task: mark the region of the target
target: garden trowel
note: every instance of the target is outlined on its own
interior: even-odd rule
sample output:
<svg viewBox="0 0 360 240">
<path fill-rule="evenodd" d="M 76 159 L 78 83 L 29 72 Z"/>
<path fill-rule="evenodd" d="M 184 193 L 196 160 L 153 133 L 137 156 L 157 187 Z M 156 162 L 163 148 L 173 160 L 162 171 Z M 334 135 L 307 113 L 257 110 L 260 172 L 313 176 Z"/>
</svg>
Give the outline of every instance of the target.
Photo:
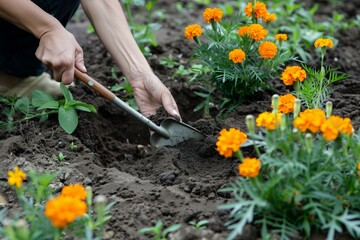
<svg viewBox="0 0 360 240">
<path fill-rule="evenodd" d="M 178 121 L 174 118 L 167 118 L 162 121 L 159 126 L 147 118 L 137 111 L 132 108 L 127 104 L 119 98 L 112 92 L 88 75 L 79 71 L 80 70 L 75 69 L 75 77 L 79 80 L 87 85 L 98 93 L 103 97 L 108 100 L 114 103 L 133 117 L 141 122 L 155 132 L 151 136 L 150 141 L 151 145 L 156 147 L 167 146 L 173 146 L 179 143 L 189 139 L 196 139 L 201 140 L 206 136 L 198 130 L 182 122 Z"/>
</svg>

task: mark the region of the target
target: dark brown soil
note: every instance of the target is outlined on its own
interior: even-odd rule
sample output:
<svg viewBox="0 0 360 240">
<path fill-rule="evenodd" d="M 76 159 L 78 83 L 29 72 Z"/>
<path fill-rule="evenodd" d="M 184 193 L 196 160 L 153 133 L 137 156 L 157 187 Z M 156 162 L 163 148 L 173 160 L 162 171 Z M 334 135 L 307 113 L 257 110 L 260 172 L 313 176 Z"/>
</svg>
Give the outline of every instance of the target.
<svg viewBox="0 0 360 240">
<path fill-rule="evenodd" d="M 162 27 L 158 34 L 159 46 L 152 49 L 153 55 L 147 58 L 154 71 L 171 90 L 179 106 L 183 121 L 199 129 L 208 136 L 202 141 L 189 140 L 174 147 L 153 148 L 149 143 L 150 132 L 147 128 L 79 82 L 71 90 L 76 99 L 93 104 L 97 110 L 97 114 L 81 113 L 79 126 L 73 135 L 68 135 L 58 126 L 56 117 L 50 117 L 49 121 L 40 124 L 36 121 L 23 122 L 10 133 L 0 130 L 0 194 L 4 195 L 10 207 L 16 204 L 15 195 L 6 182 L 7 171 L 17 166 L 26 170 L 32 168 L 41 171 L 62 171 L 61 175 L 53 185 L 58 189 L 67 184 L 74 183 L 81 183 L 92 186 L 96 194 L 104 194 L 112 201 L 118 201 L 112 211 L 112 218 L 106 227 L 108 239 L 130 240 L 135 239 L 150 239 L 136 233 L 140 228 L 154 225 L 160 218 L 167 227 L 175 223 L 182 223 L 183 229 L 172 238 L 177 239 L 226 239 L 228 232 L 224 225 L 227 214 L 217 209 L 219 205 L 232 200 L 230 195 L 218 191 L 238 177 L 236 160 L 221 158 L 214 148 L 218 132 L 223 128 L 235 127 L 245 131 L 245 116 L 249 114 L 256 115 L 268 109 L 272 93 L 260 92 L 224 119 L 217 119 L 203 116 L 201 112 L 192 112 L 200 100 L 193 92 L 195 86 L 189 84 L 181 77 L 172 77 L 174 70 L 159 64 L 159 58 L 170 55 L 179 56 L 178 61 L 188 66 L 193 44 L 182 36 L 183 29 L 187 24 L 199 21 L 203 7 L 195 4 L 194 9 L 181 13 L 175 9 L 173 0 L 169 1 L 161 0 L 158 5 L 172 20 L 161 21 Z M 350 75 L 348 79 L 340 83 L 332 98 L 335 114 L 351 118 L 355 129 L 360 128 L 360 86 L 359 29 L 341 30 L 336 36 L 339 40 L 339 44 L 328 56 L 327 61 Z M 111 69 L 115 64 L 94 33 L 86 35 L 87 22 L 73 22 L 68 28 L 76 35 L 83 47 L 89 74 L 106 86 L 112 86 L 118 81 L 111 76 Z M 249 225 L 241 239 L 258 239 L 257 228 Z M 202 230 L 196 230 L 188 224 L 188 221 L 208 220 L 209 224 Z M 64 162 L 55 162 L 52 157 L 61 151 L 66 157 Z M 78 146 L 76 152 L 70 149 L 71 141 Z M 355 0 L 352 3 L 359 15 L 359 7 Z M 353 15 L 354 8 L 342 8 Z M 121 72 L 115 67 L 120 77 Z M 326 15 L 330 12 L 321 12 Z"/>
</svg>

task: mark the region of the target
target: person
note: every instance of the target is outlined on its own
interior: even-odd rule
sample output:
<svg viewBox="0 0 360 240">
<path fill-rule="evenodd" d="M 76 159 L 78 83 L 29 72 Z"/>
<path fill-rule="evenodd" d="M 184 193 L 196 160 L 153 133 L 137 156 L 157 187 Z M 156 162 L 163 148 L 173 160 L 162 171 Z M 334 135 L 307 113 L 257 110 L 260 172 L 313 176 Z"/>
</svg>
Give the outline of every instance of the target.
<svg viewBox="0 0 360 240">
<path fill-rule="evenodd" d="M 73 82 L 75 68 L 86 74 L 83 51 L 75 38 L 65 27 L 78 8 L 80 4 L 103 44 L 132 86 L 135 98 L 142 114 L 146 116 L 153 115 L 159 107 L 163 106 L 167 113 L 180 120 L 180 114 L 176 103 L 169 90 L 154 73 L 138 46 L 132 35 L 127 21 L 119 0 L 7 0 L 0 0 L 0 95 L 13 95 L 22 96 L 29 95 L 32 89 L 39 89 L 55 94 L 60 91 L 59 82 L 69 85 Z M 50 75 L 45 72 L 45 66 L 51 68 L 56 81 L 51 80 Z"/>
</svg>

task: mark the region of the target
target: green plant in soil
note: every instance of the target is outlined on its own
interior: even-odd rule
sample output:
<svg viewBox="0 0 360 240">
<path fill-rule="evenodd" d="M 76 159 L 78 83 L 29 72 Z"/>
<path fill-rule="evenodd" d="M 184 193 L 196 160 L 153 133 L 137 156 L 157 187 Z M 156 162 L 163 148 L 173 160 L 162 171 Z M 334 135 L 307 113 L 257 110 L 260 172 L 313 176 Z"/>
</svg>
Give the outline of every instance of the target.
<svg viewBox="0 0 360 240">
<path fill-rule="evenodd" d="M 194 228 L 198 230 L 203 228 L 210 222 L 207 220 L 201 220 L 197 222 L 195 221 L 191 221 L 188 223 L 194 227 Z"/>
<path fill-rule="evenodd" d="M 59 152 L 59 153 L 56 157 L 56 155 L 53 156 L 53 160 L 56 161 L 61 162 L 65 160 L 66 156 L 61 152 Z"/>
<path fill-rule="evenodd" d="M 139 47 L 144 55 L 151 55 L 151 50 L 150 52 L 149 46 L 156 46 L 158 45 L 155 33 L 160 27 L 160 24 L 152 22 L 155 10 L 155 6 L 158 0 L 121 0 L 124 6 L 128 19 L 130 29 Z M 145 18 L 146 18 L 143 24 L 136 23 L 134 20 L 134 15 L 132 9 L 135 6 L 140 7 L 144 7 L 146 11 Z"/>
<path fill-rule="evenodd" d="M 123 100 L 129 104 L 129 106 L 130 106 L 136 110 L 139 110 L 139 108 L 137 104 L 135 99 L 134 94 L 132 87 L 130 83 L 127 79 L 126 77 L 121 77 L 119 83 L 117 83 L 109 89 L 113 92 L 117 92 L 119 91 L 124 95 L 125 95 Z M 115 79 L 119 79 L 117 72 L 116 72 L 114 66 L 111 70 L 112 76 Z"/>
<path fill-rule="evenodd" d="M 87 240 L 102 239 L 104 234 L 103 228 L 105 223 L 111 218 L 110 211 L 115 202 L 107 203 L 105 197 L 101 195 L 94 197 L 90 187 L 85 188 L 79 184 L 72 184 L 63 187 L 59 195 L 55 196 L 54 190 L 50 185 L 60 173 L 41 173 L 30 170 L 26 173 L 17 167 L 13 171 L 9 171 L 8 183 L 12 185 L 18 199 L 20 209 L 16 212 L 8 213 L 7 209 L 0 210 L 0 235 L 2 239 L 17 240 L 21 239 L 26 240 L 58 240 L 67 238 L 74 239 L 83 239 Z M 23 182 L 27 177 L 29 181 Z"/>
<path fill-rule="evenodd" d="M 152 236 L 151 240 L 166 240 L 168 235 L 169 234 L 178 230 L 181 228 L 181 224 L 174 224 L 164 229 L 163 228 L 163 224 L 161 220 L 158 220 L 155 225 L 155 226 L 141 228 L 139 231 L 139 233 L 144 234 L 150 233 Z"/>
<path fill-rule="evenodd" d="M 241 176 L 227 188 L 222 190 L 231 192 L 234 197 L 234 202 L 221 205 L 219 209 L 227 209 L 230 213 L 227 225 L 231 233 L 227 239 L 235 239 L 237 235 L 242 233 L 245 224 L 252 223 L 260 227 L 262 239 L 268 239 L 273 234 L 279 235 L 280 239 L 287 239 L 299 237 L 310 239 L 311 234 L 316 231 L 325 232 L 328 240 L 334 239 L 335 233 L 340 233 L 346 231 L 354 238 L 360 238 L 360 200 L 359 196 L 360 176 L 360 144 L 359 133 L 354 132 L 350 119 L 332 115 L 331 108 L 327 108 L 327 113 L 320 109 L 306 109 L 300 113 L 300 101 L 296 101 L 293 107 L 289 108 L 289 102 L 284 102 L 278 96 L 274 96 L 272 104 L 273 108 L 272 112 L 264 112 L 258 115 L 256 119 L 257 132 L 253 115 L 246 118 L 248 135 L 237 129 L 222 130 L 218 139 L 217 146 L 219 153 L 225 157 L 236 157 L 239 161 L 238 171 Z M 252 142 L 256 156 L 245 157 L 239 146 L 246 142 Z"/>
<path fill-rule="evenodd" d="M 8 131 L 11 131 L 14 125 L 23 121 L 27 121 L 33 119 L 39 119 L 40 122 L 47 120 L 49 115 L 54 114 L 58 114 L 58 121 L 61 127 L 69 134 L 74 132 L 78 124 L 78 116 L 77 111 L 96 112 L 95 107 L 91 105 L 74 99 L 71 93 L 65 85 L 61 84 L 60 86 L 64 97 L 64 99 L 56 100 L 49 94 L 43 91 L 35 90 L 32 93 L 32 98 L 23 97 L 18 99 L 16 98 L 0 98 L 0 102 L 7 106 L 1 112 L 5 115 L 6 121 L 0 121 L 0 127 L 6 127 Z"/>
<path fill-rule="evenodd" d="M 73 142 L 70 143 L 70 148 L 72 151 L 76 151 L 78 148 L 78 146 Z"/>
<path fill-rule="evenodd" d="M 208 91 L 221 96 L 221 107 L 229 107 L 238 105 L 243 103 L 246 98 L 253 95 L 258 91 L 271 88 L 269 81 L 274 78 L 284 64 L 290 60 L 295 60 L 287 49 L 282 48 L 282 42 L 287 40 L 276 39 L 270 33 L 272 23 L 276 18 L 276 16 L 268 12 L 264 4 L 262 5 L 262 15 L 257 15 L 249 7 L 245 8 L 246 17 L 242 13 L 234 14 L 230 17 L 222 18 L 223 12 L 218 8 L 206 8 L 203 14 L 205 22 L 210 23 L 203 28 L 197 24 L 188 25 L 185 29 L 185 37 L 194 40 L 196 44 L 194 48 L 194 60 L 198 62 L 210 70 L 210 77 L 203 78 L 199 77 L 197 80 L 202 81 L 209 85 L 212 89 Z"/>
</svg>

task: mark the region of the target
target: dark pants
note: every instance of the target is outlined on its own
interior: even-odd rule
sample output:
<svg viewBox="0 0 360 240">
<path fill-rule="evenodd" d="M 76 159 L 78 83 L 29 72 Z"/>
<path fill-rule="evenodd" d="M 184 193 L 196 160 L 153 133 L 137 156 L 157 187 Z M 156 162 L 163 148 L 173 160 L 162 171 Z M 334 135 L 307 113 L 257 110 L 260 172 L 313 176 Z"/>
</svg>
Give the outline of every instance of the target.
<svg viewBox="0 0 360 240">
<path fill-rule="evenodd" d="M 17 77 L 24 78 L 30 76 L 35 76 L 39 75 L 45 71 L 44 65 L 36 58 L 35 53 L 39 43 L 39 39 L 35 38 L 31 33 L 27 32 L 0 18 L 0 70 Z M 62 24 L 64 28 L 79 6 L 80 0 L 31 0 L 45 11 L 59 20 Z"/>
</svg>

